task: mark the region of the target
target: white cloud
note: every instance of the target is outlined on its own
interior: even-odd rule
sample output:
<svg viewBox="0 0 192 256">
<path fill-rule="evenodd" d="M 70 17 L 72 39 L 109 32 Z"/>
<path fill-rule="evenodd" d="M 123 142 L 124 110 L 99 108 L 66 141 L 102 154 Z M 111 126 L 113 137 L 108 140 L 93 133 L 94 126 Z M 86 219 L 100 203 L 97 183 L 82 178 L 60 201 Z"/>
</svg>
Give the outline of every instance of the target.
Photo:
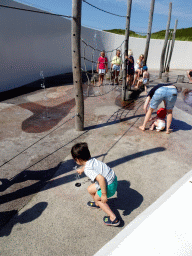
<svg viewBox="0 0 192 256">
<path fill-rule="evenodd" d="M 172 2 L 172 16 L 174 16 L 176 18 L 191 20 L 192 20 L 192 15 L 190 11 L 192 7 L 191 0 L 190 1 L 186 0 L 181 1 L 173 0 L 164 0 L 158 1 L 156 0 L 155 3 L 154 13 L 168 16 L 169 8 L 169 3 Z M 150 9 L 151 0 L 132 0 L 132 8 L 135 4 L 137 5 L 142 9 L 149 11 Z M 127 3 L 127 0 L 116 0 L 116 2 L 122 2 Z"/>
</svg>

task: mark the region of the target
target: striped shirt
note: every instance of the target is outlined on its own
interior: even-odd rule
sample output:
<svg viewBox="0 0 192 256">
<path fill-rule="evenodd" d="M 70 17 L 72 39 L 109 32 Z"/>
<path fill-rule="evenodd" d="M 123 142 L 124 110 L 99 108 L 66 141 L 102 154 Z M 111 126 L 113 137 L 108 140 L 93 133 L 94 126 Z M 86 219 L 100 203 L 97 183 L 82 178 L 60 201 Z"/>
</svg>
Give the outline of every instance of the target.
<svg viewBox="0 0 192 256">
<path fill-rule="evenodd" d="M 92 158 L 86 162 L 84 170 L 85 175 L 91 179 L 91 181 L 95 182 L 97 190 L 101 189 L 100 188 L 99 183 L 95 180 L 96 178 L 99 174 L 103 176 L 105 178 L 106 184 L 107 185 L 111 185 L 109 184 L 113 183 L 113 182 L 115 178 L 115 174 L 113 170 L 108 166 L 104 163 L 94 158 Z"/>
</svg>

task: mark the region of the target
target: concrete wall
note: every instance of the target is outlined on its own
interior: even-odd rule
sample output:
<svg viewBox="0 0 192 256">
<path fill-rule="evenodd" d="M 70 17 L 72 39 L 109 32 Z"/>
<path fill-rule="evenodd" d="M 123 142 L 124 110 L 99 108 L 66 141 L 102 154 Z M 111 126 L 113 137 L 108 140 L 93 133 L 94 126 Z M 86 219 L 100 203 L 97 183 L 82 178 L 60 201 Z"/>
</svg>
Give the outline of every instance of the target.
<svg viewBox="0 0 192 256">
<path fill-rule="evenodd" d="M 59 74 L 72 72 L 71 47 L 71 21 L 67 19 L 49 15 L 27 12 L 5 8 L 1 8 L 0 23 L 0 57 L 0 66 L 1 78 L 0 91 L 4 91 L 30 83 L 40 79 L 40 71 L 43 71 L 45 77 L 53 76 Z M 119 47 L 124 40 L 124 36 L 117 35 L 106 32 L 93 30 L 88 28 L 82 27 L 82 39 L 95 48 L 102 50 L 110 51 Z M 192 50 L 192 42 L 176 42 L 171 64 L 171 68 L 178 69 L 187 69 L 192 67 L 192 61 L 189 57 Z M 159 69 L 161 52 L 164 40 L 151 40 L 148 61 L 148 65 L 149 69 Z M 145 44 L 146 39 L 130 38 L 129 46 L 133 51 L 136 60 L 140 54 L 144 52 Z M 82 56 L 84 56 L 84 47 L 85 49 L 85 56 L 87 59 L 96 61 L 99 55 L 99 51 L 96 51 L 82 43 Z M 0 4 L 20 8 L 39 10 L 10 0 L 0 0 Z M 95 63 L 92 68 L 92 62 L 82 60 L 82 70 L 95 68 Z M 111 53 L 106 53 L 109 60 L 115 55 L 115 50 Z M 121 47 L 123 53 L 124 47 Z"/>
</svg>

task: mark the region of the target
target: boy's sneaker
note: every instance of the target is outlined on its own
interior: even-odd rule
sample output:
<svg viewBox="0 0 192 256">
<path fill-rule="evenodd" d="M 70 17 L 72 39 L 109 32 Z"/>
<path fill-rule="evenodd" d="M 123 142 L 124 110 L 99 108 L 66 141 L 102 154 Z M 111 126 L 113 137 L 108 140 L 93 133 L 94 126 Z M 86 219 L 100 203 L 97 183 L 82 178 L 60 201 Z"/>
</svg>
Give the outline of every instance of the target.
<svg viewBox="0 0 192 256">
<path fill-rule="evenodd" d="M 116 217 L 114 221 L 111 221 L 109 216 L 105 216 L 103 219 L 105 225 L 112 226 L 117 226 L 121 223 L 120 222 Z"/>
<path fill-rule="evenodd" d="M 94 208 L 100 208 L 100 207 L 96 205 L 94 201 L 92 202 L 90 200 L 87 204 L 89 207 Z"/>
</svg>

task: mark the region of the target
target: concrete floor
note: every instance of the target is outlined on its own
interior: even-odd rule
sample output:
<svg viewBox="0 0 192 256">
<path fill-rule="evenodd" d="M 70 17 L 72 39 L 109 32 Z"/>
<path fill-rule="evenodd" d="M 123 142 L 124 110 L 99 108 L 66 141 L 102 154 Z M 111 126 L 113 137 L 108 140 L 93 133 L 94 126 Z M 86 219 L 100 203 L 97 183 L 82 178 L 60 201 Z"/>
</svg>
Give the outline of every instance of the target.
<svg viewBox="0 0 192 256">
<path fill-rule="evenodd" d="M 0 205 L 0 228 L 0 255 L 93 255 L 155 201 L 177 181 L 191 170 L 191 162 L 192 146 L 190 138 L 192 134 L 192 115 L 191 108 L 183 102 L 183 97 L 180 92 L 174 112 L 174 118 L 172 124 L 173 132 L 169 136 L 164 132 L 148 131 L 142 132 L 137 127 L 143 123 L 144 113 L 142 108 L 146 97 L 143 92 L 136 101 L 130 102 L 125 109 L 121 107 L 120 87 L 107 86 L 96 88 L 89 88 L 89 98 L 87 94 L 87 88 L 84 84 L 85 106 L 85 128 L 84 132 L 78 132 L 74 129 L 75 119 L 75 106 L 73 86 L 69 84 L 36 91 L 0 102 L 1 131 L 0 136 L 1 153 L 0 162 Z M 121 221 L 121 225 L 117 228 L 104 226 L 102 219 L 105 214 L 100 210 L 89 209 L 86 205 L 90 198 L 87 192 L 87 187 L 90 182 L 86 177 L 81 178 L 81 187 L 75 187 L 76 180 L 73 168 L 75 164 L 70 155 L 70 148 L 79 141 L 86 141 L 89 146 L 92 156 L 106 163 L 114 169 L 119 181 L 119 185 L 116 195 L 109 200 L 109 204 Z M 170 81 L 175 82 L 178 74 L 183 74 L 185 71 L 170 71 Z M 152 72 L 150 86 L 158 83 L 157 72 Z M 181 88 L 191 88 L 186 80 L 184 84 L 177 84 Z"/>
</svg>

